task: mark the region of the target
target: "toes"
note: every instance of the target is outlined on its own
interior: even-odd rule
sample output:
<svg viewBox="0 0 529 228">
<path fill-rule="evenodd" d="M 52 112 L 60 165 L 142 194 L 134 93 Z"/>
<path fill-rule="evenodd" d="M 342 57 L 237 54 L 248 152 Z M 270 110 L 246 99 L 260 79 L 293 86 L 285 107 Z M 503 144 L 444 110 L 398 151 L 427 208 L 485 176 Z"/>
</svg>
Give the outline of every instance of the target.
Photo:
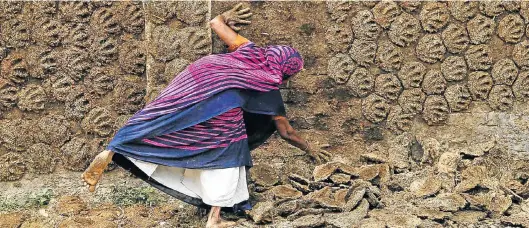
<svg viewBox="0 0 529 228">
<path fill-rule="evenodd" d="M 91 192 L 95 192 L 96 186 L 94 185 L 90 185 L 89 188 L 90 193 Z"/>
<path fill-rule="evenodd" d="M 94 177 L 96 176 L 89 176 L 87 174 L 83 180 L 88 184 L 91 185 L 96 185 L 98 183 L 99 179 L 99 178 Z"/>
<path fill-rule="evenodd" d="M 81 175 L 82 179 L 86 182 L 89 181 L 90 177 L 89 179 L 89 176 L 87 172 L 85 172 Z"/>
</svg>

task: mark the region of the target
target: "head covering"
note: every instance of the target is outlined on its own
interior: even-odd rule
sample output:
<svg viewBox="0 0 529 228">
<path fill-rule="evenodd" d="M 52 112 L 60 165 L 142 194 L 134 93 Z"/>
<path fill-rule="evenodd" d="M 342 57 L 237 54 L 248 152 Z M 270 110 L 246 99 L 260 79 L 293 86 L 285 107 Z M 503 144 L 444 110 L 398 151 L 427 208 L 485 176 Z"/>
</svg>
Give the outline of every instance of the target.
<svg viewBox="0 0 529 228">
<path fill-rule="evenodd" d="M 230 53 L 210 55 L 199 59 L 190 65 L 176 76 L 166 88 L 161 91 L 157 98 L 148 104 L 128 121 L 128 124 L 134 124 L 161 116 L 166 114 L 183 110 L 187 107 L 202 101 L 223 91 L 231 89 L 239 89 L 263 92 L 278 90 L 283 81 L 301 70 L 303 66 L 303 61 L 299 53 L 293 47 L 277 45 L 265 47 L 259 47 L 252 42 L 248 42 L 240 47 L 235 51 Z"/>
<path fill-rule="evenodd" d="M 289 78 L 298 72 L 303 68 L 303 60 L 299 52 L 295 49 L 289 46 L 277 45 L 273 45 L 265 48 L 266 59 L 271 69 L 274 73 L 282 75 L 282 79 L 285 80 Z"/>
</svg>

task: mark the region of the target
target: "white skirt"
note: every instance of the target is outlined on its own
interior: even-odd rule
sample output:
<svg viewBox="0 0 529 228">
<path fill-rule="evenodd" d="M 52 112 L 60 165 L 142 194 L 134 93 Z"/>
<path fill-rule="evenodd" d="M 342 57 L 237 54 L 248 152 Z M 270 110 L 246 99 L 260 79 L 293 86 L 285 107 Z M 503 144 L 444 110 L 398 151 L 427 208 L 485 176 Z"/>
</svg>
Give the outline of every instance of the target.
<svg viewBox="0 0 529 228">
<path fill-rule="evenodd" d="M 206 204 L 211 206 L 228 207 L 233 207 L 234 205 L 249 199 L 249 194 L 246 179 L 246 170 L 244 166 L 231 168 L 219 169 L 187 169 L 183 168 L 166 166 L 142 161 L 128 157 L 127 158 L 131 161 L 140 169 L 153 179 L 169 188 L 194 198 L 200 198 Z"/>
</svg>

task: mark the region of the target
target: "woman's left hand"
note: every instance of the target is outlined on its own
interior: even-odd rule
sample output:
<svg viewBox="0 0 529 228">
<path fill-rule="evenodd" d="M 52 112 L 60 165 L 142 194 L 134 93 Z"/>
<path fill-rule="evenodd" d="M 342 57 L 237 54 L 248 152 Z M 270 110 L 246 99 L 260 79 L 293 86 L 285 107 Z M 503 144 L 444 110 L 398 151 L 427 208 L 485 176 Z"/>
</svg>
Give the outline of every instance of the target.
<svg viewBox="0 0 529 228">
<path fill-rule="evenodd" d="M 238 24 L 249 24 L 252 22 L 244 19 L 250 18 L 249 17 L 253 14 L 251 13 L 250 12 L 250 8 L 242 8 L 243 4 L 239 3 L 233 8 L 232 9 L 221 14 L 223 19 L 225 23 L 235 31 L 239 31 L 241 29 L 238 27 L 234 25 Z"/>
<path fill-rule="evenodd" d="M 312 159 L 318 164 L 319 164 L 330 161 L 332 156 L 330 153 L 322 149 L 308 149 L 310 150 L 306 151 L 307 155 Z"/>
</svg>

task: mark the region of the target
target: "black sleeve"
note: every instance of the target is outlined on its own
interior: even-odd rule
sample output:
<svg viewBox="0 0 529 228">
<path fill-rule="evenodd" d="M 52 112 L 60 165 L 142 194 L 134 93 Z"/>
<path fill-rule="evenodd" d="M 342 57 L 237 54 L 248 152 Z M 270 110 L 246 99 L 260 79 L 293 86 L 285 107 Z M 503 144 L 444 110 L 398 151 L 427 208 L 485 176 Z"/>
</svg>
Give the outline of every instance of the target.
<svg viewBox="0 0 529 228">
<path fill-rule="evenodd" d="M 271 118 L 274 116 L 286 116 L 286 112 L 281 94 L 279 90 L 273 90 L 273 91 L 262 93 L 254 92 L 250 92 L 246 95 L 250 96 L 244 108 L 244 119 L 250 150 L 253 150 L 265 142 L 276 130 L 275 121 Z"/>
</svg>

